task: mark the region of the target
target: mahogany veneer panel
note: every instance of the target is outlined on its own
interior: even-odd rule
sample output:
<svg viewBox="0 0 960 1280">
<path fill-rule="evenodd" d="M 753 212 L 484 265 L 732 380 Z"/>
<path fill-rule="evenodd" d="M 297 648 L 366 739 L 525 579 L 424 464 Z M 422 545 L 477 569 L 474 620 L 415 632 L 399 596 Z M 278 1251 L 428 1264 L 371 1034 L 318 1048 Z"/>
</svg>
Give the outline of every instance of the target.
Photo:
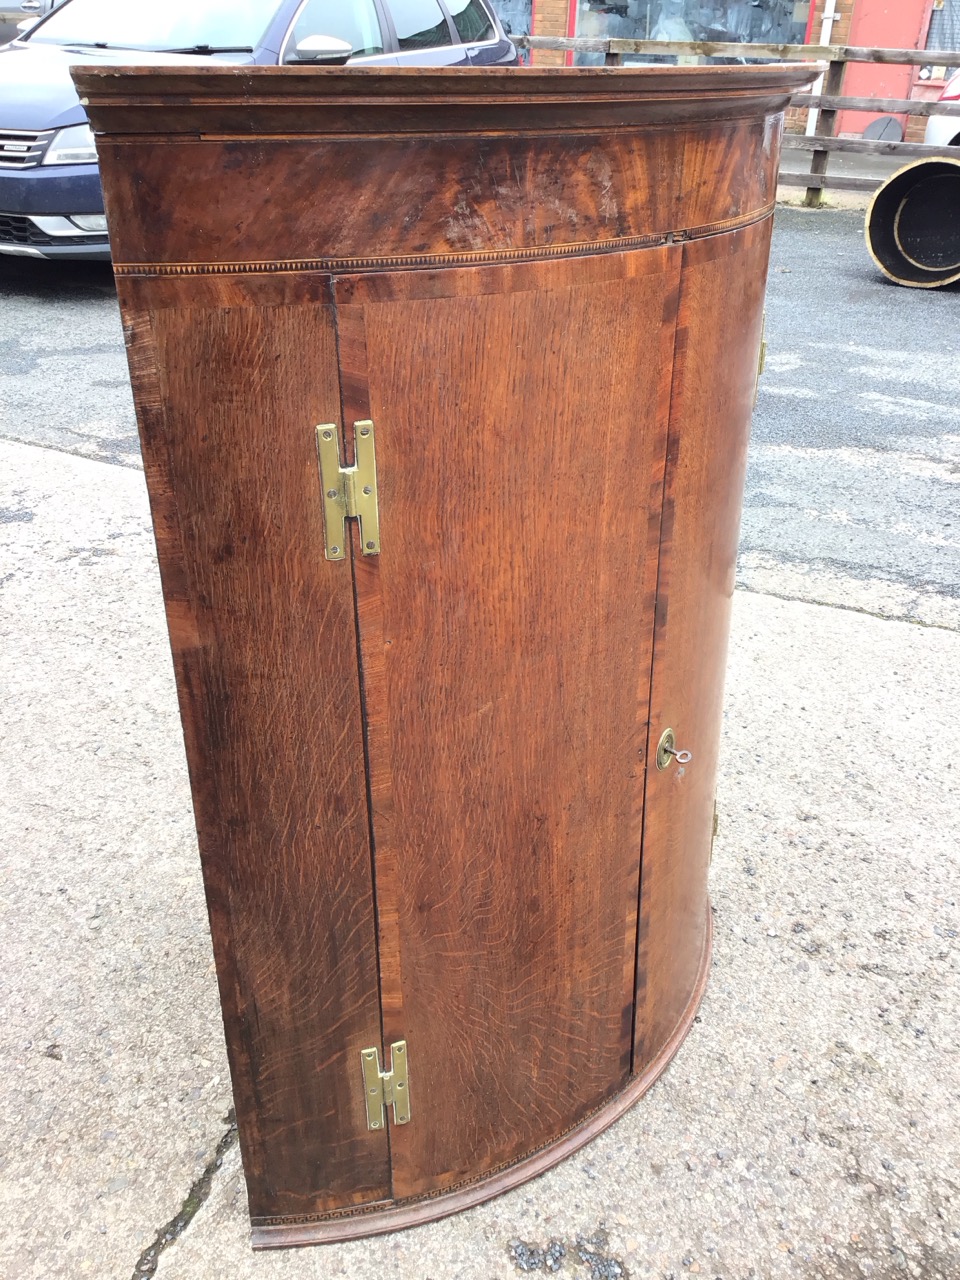
<svg viewBox="0 0 960 1280">
<path fill-rule="evenodd" d="M 341 139 L 251 139 L 173 140 L 129 166 L 130 142 L 112 143 L 109 154 L 119 178 L 112 198 L 123 208 L 136 203 L 144 217 L 115 234 L 114 254 L 121 273 L 136 265 L 271 262 L 334 264 L 345 270 L 444 256 L 475 261 L 551 251 L 625 249 L 678 232 L 705 233 L 720 223 L 768 212 L 774 200 L 779 129 L 772 122 L 736 121 L 706 128 L 685 145 L 681 136 L 668 130 L 569 136 L 561 149 L 545 148 L 541 137 L 481 137 L 462 140 L 398 137 L 353 140 L 347 149 Z M 182 210 L 193 202 L 198 167 L 216 172 L 200 219 L 183 219 Z M 731 170 L 747 174 L 747 180 L 728 182 Z M 683 188 L 674 180 L 677 169 L 683 171 Z"/>
<path fill-rule="evenodd" d="M 220 68 L 81 69 L 76 77 L 96 129 L 181 703 L 256 1245 L 297 1244 L 388 1230 L 461 1209 L 549 1167 L 612 1122 L 663 1070 L 692 1021 L 709 965 L 708 869 L 725 646 L 783 108 L 814 68 L 768 67 L 476 71 Z M 314 427 L 336 422 L 347 461 L 356 420 L 376 422 L 381 552 L 364 557 L 353 523 L 347 559 L 327 562 Z M 359 1051 L 408 1042 L 412 1119 L 367 1129 Z M 655 748 L 668 725 L 693 760 L 658 771 Z"/>
<path fill-rule="evenodd" d="M 93 113 L 110 112 L 108 136 L 99 141 L 108 204 L 116 205 L 110 233 L 118 272 L 254 264 L 263 269 L 316 263 L 345 270 L 394 258 L 455 257 L 627 248 L 638 238 L 651 243 L 676 234 L 708 234 L 730 218 L 753 218 L 772 209 L 784 104 L 790 91 L 811 80 L 809 67 L 793 66 L 615 69 L 424 70 L 275 68 L 179 69 L 176 75 L 153 68 L 80 68 L 75 78 Z M 163 146 L 144 145 L 160 133 Z"/>
</svg>

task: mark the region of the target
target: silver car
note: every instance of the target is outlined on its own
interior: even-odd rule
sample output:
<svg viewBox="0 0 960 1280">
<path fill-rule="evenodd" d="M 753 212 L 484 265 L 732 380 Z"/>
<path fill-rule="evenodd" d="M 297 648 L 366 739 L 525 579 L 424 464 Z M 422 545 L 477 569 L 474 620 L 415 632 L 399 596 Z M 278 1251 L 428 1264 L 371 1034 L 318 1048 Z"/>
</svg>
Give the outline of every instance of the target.
<svg viewBox="0 0 960 1280">
<path fill-rule="evenodd" d="M 23 0 L 19 3 L 11 3 L 11 0 L 0 0 L 0 44 L 8 43 L 15 38 L 26 26 L 31 24 L 54 8 L 58 0 Z"/>
</svg>

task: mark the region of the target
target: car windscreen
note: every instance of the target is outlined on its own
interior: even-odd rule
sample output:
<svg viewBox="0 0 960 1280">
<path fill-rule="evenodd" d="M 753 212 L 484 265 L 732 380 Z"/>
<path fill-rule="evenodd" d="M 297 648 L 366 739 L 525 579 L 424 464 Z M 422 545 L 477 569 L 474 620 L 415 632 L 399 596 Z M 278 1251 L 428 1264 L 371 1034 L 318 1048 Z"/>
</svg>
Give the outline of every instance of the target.
<svg viewBox="0 0 960 1280">
<path fill-rule="evenodd" d="M 161 3 L 140 4 L 125 0 L 68 0 L 24 38 L 31 42 L 157 50 L 226 49 L 255 48 L 278 8 L 267 0 L 165 0 Z"/>
</svg>

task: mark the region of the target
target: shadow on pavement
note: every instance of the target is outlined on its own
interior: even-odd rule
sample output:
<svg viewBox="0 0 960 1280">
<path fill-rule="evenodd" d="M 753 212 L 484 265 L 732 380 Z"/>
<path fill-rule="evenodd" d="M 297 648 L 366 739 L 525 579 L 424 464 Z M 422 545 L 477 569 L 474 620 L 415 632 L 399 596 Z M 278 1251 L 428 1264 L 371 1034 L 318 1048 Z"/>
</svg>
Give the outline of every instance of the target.
<svg viewBox="0 0 960 1280">
<path fill-rule="evenodd" d="M 14 294 L 21 295 L 28 294 L 38 298 L 68 293 L 72 296 L 114 294 L 115 286 L 111 263 L 104 261 L 80 261 L 39 259 L 1 254 L 0 259 L 0 296 Z"/>
</svg>

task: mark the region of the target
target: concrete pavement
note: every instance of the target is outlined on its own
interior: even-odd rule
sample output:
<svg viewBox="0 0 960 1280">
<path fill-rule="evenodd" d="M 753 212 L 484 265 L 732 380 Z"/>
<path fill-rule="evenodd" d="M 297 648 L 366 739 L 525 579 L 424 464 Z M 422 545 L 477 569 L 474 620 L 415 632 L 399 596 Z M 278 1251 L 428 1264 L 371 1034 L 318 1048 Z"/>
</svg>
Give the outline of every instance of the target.
<svg viewBox="0 0 960 1280">
<path fill-rule="evenodd" d="M 845 581 L 840 608 L 793 600 L 788 578 L 736 596 L 712 886 L 716 929 L 715 965 L 699 1020 L 664 1079 L 614 1128 L 551 1173 L 502 1198 L 436 1225 L 346 1245 L 254 1256 L 247 1245 L 243 1180 L 228 1121 L 230 1097 L 176 703 L 141 472 L 24 443 L 0 442 L 0 704 L 2 708 L 3 960 L 0 976 L 0 1275 L 6 1280 L 156 1275 L 164 1280 L 291 1279 L 509 1280 L 555 1239 L 565 1251 L 561 1273 L 582 1280 L 698 1275 L 725 1280 L 871 1276 L 955 1280 L 960 1277 L 959 996 L 960 640 L 947 599 L 937 626 L 861 614 L 856 580 Z"/>
<path fill-rule="evenodd" d="M 844 603 L 851 578 L 859 606 L 890 616 L 960 626 L 960 557 L 957 553 L 956 482 L 960 460 L 960 374 L 955 357 L 959 292 L 897 289 L 880 275 L 864 249 L 862 217 L 850 212 L 779 208 L 775 222 L 767 296 L 768 357 L 754 417 L 738 573 L 742 585 L 817 602 Z M 133 467 L 141 466 L 115 290 L 104 264 L 64 264 L 0 257 L 0 437 Z"/>
<path fill-rule="evenodd" d="M 960 567 L 956 530 L 960 392 L 953 356 L 957 294 L 898 291 L 880 281 L 865 258 L 855 216 L 788 210 L 778 214 L 768 301 L 771 351 L 755 420 L 731 658 L 714 864 L 716 963 L 698 1024 L 665 1077 L 635 1109 L 595 1143 L 534 1183 L 455 1219 L 373 1241 L 272 1255 L 250 1253 L 217 999 L 160 591 L 110 280 L 93 272 L 7 273 L 0 346 L 0 864 L 0 1280 L 171 1278 L 501 1280 L 542 1269 L 550 1242 L 572 1280 L 859 1277 L 960 1280 L 958 1040 Z"/>
</svg>

